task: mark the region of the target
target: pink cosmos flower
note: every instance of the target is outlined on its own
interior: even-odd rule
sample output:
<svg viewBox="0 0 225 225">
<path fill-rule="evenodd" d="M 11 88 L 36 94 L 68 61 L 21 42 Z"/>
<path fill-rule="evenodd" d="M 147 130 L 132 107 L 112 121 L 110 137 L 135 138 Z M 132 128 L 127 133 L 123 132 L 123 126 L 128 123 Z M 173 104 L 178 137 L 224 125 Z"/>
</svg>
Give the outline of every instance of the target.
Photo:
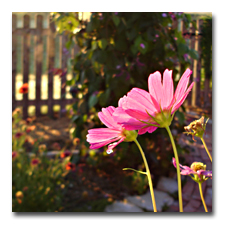
<svg viewBox="0 0 225 225">
<path fill-rule="evenodd" d="M 98 115 L 99 118 L 102 122 L 104 124 L 108 127 L 106 128 L 97 128 L 88 130 L 87 139 L 87 141 L 91 144 L 90 149 L 97 149 L 102 147 L 106 145 L 108 145 L 107 153 L 109 154 L 113 152 L 113 148 L 115 147 L 120 143 L 124 141 L 132 141 L 132 138 L 136 138 L 137 134 L 136 135 L 136 131 L 132 137 L 130 136 L 131 132 L 127 131 L 119 124 L 115 121 L 112 115 L 114 112 L 116 108 L 112 106 L 110 106 L 102 109 L 102 112 L 99 112 Z"/>
<path fill-rule="evenodd" d="M 119 106 L 112 115 L 119 125 L 120 124 L 127 130 L 139 130 L 138 134 L 143 134 L 147 132 L 151 133 L 157 129 L 157 127 L 164 127 L 169 126 L 172 120 L 174 114 L 183 103 L 194 84 L 194 82 L 187 88 L 189 81 L 190 76 L 192 72 L 190 69 L 187 69 L 182 76 L 177 86 L 175 93 L 174 92 L 174 86 L 172 76 L 172 70 L 166 69 L 163 74 L 163 80 L 162 80 L 160 72 L 156 71 L 155 73 L 149 75 L 148 82 L 149 92 L 138 88 L 134 88 L 125 96 L 119 100 Z"/>
<path fill-rule="evenodd" d="M 204 180 L 210 178 L 212 179 L 212 171 L 206 171 L 206 165 L 202 164 L 204 163 L 198 162 L 194 162 L 190 167 L 181 165 L 180 163 L 179 165 L 181 170 L 180 174 L 183 175 L 189 175 L 194 174 L 192 175 L 197 175 L 200 180 Z M 174 157 L 172 160 L 172 161 L 175 168 L 176 168 L 176 161 Z"/>
</svg>

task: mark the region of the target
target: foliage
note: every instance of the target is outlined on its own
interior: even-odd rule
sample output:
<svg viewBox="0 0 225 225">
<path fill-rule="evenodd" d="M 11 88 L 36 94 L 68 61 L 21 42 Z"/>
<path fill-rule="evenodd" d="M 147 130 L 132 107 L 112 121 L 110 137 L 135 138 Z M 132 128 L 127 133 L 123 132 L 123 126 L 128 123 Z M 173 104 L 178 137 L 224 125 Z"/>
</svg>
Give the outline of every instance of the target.
<svg viewBox="0 0 225 225">
<path fill-rule="evenodd" d="M 21 118 L 21 112 L 17 109 L 13 112 L 12 135 L 12 205 L 12 212 L 41 212 L 60 211 L 63 193 L 67 184 L 64 178 L 69 171 L 66 166 L 70 160 L 70 156 L 63 158 L 57 157 L 50 159 L 47 155 L 46 145 L 38 145 L 38 140 L 34 145 L 33 152 L 28 153 L 23 146 L 27 139 L 27 133 L 29 133 L 32 126 L 29 121 L 23 121 Z"/>
<path fill-rule="evenodd" d="M 180 64 L 183 68 L 188 66 L 190 62 L 186 55 L 188 54 L 192 57 L 197 57 L 196 52 L 188 47 L 181 33 L 173 24 L 182 19 L 186 25 L 190 22 L 190 17 L 182 13 L 112 13 L 91 13 L 91 17 L 89 22 L 79 20 L 79 32 L 74 33 L 74 27 L 69 28 L 68 24 L 72 14 L 66 13 L 56 13 L 52 14 L 59 31 L 69 34 L 69 40 L 66 45 L 68 49 L 78 45 L 80 50 L 72 61 L 74 76 L 72 80 L 66 82 L 71 87 L 70 91 L 75 101 L 72 107 L 74 113 L 72 120 L 75 124 L 74 136 L 81 138 L 85 141 L 87 130 L 95 126 L 100 126 L 96 113 L 108 105 L 117 106 L 119 98 L 126 94 L 132 87 L 138 87 L 147 90 L 147 85 L 146 81 L 149 74 L 157 70 L 163 72 L 166 68 L 173 69 L 174 73 L 173 76 L 175 79 Z"/>
<path fill-rule="evenodd" d="M 200 41 L 201 51 L 201 58 L 203 61 L 203 67 L 205 71 L 206 78 L 209 79 L 211 78 L 212 74 L 212 18 L 205 18 L 207 19 L 203 19 L 203 23 L 201 27 L 202 36 Z"/>
</svg>

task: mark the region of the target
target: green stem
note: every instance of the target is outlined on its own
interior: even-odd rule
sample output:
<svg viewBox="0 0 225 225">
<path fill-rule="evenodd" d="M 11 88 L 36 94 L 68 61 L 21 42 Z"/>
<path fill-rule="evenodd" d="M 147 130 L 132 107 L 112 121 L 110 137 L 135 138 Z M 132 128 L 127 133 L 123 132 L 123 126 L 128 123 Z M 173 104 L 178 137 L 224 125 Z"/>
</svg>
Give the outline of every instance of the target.
<svg viewBox="0 0 225 225">
<path fill-rule="evenodd" d="M 203 138 L 201 138 L 202 142 L 209 157 L 212 163 L 212 157 L 209 151 Z"/>
<path fill-rule="evenodd" d="M 208 212 L 207 207 L 205 203 L 205 202 L 202 191 L 202 187 L 201 182 L 197 183 L 199 184 L 199 190 L 201 198 L 205 211 L 206 212 Z"/>
<path fill-rule="evenodd" d="M 150 169 L 149 169 L 147 161 L 144 153 L 138 141 L 137 140 L 136 138 L 134 141 L 138 147 L 141 153 L 146 169 L 147 174 L 146 174 L 148 178 L 149 183 L 149 187 L 152 200 L 153 208 L 154 212 L 158 212 L 157 211 L 156 205 L 155 198 L 153 190 L 153 186 L 151 176 Z"/>
<path fill-rule="evenodd" d="M 182 194 L 181 179 L 180 171 L 179 160 L 176 147 L 172 134 L 169 127 L 170 126 L 166 127 L 165 127 L 169 135 L 172 145 L 173 149 L 176 162 L 177 176 L 178 186 L 178 190 L 179 206 L 180 212 L 183 212 Z"/>
</svg>

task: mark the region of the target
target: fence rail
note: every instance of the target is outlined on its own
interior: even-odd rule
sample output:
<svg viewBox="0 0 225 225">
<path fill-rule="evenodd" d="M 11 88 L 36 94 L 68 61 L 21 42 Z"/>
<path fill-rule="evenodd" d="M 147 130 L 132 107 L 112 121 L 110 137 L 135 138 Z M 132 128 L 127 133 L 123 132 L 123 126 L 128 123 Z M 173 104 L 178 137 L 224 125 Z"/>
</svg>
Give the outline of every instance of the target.
<svg viewBox="0 0 225 225">
<path fill-rule="evenodd" d="M 65 80 L 56 79 L 50 71 L 53 67 L 62 68 L 68 68 L 66 78 L 67 80 L 71 75 L 71 69 L 68 62 L 69 56 L 63 52 L 63 48 L 66 42 L 66 36 L 62 35 L 58 35 L 55 31 L 54 23 L 51 23 L 50 18 L 43 15 L 36 15 L 35 19 L 36 23 L 35 26 L 30 27 L 31 21 L 31 15 L 24 15 L 22 19 L 23 26 L 17 27 L 22 23 L 18 19 L 16 14 L 12 14 L 12 107 L 13 111 L 17 107 L 22 107 L 24 118 L 28 117 L 29 111 L 28 113 L 29 106 L 35 108 L 35 115 L 39 117 L 42 113 L 42 107 L 48 108 L 47 113 L 49 116 L 53 116 L 54 112 L 54 106 L 58 105 L 60 109 L 64 109 L 69 104 L 73 103 L 72 97 L 68 92 L 69 88 L 62 84 Z M 204 90 L 201 90 L 201 84 L 202 80 L 201 75 L 201 59 L 197 60 L 192 60 L 191 69 L 193 72 L 192 80 L 196 81 L 192 91 L 187 100 L 185 105 L 198 106 L 202 105 L 202 98 L 204 102 L 210 102 L 210 93 L 204 93 Z M 186 40 L 190 47 L 193 48 L 200 53 L 200 44 L 199 46 L 201 20 L 196 20 L 197 28 L 191 27 L 187 30 L 182 22 L 178 24 L 179 28 L 185 35 L 189 34 L 189 36 Z M 29 92 L 33 93 L 34 96 L 18 94 L 18 87 L 23 83 L 33 84 L 29 88 Z M 70 53 L 73 58 L 77 51 L 76 46 Z M 43 88 L 44 84 L 48 95 L 43 97 Z M 59 89 L 56 97 L 54 93 L 56 93 L 55 88 Z M 45 76 L 45 83 L 43 83 L 43 76 Z M 58 87 L 54 84 L 58 83 Z M 49 26 L 44 25 L 49 23 Z M 21 79 L 18 81 L 18 76 Z"/>
</svg>

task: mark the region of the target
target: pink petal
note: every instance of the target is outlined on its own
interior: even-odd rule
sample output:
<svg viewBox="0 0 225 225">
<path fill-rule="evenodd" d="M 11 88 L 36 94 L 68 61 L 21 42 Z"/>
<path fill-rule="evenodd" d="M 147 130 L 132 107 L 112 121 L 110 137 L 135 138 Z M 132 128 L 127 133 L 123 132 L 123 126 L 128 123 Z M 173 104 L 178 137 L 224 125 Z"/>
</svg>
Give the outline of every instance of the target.
<svg viewBox="0 0 225 225">
<path fill-rule="evenodd" d="M 154 132 L 157 128 L 158 127 L 151 126 L 147 126 L 149 127 L 141 128 L 138 132 L 138 134 L 141 135 L 147 132 L 150 133 Z"/>
<path fill-rule="evenodd" d="M 138 120 L 139 122 L 139 120 L 148 121 L 151 117 L 145 112 L 139 111 L 132 109 L 129 109 L 125 110 L 126 113 L 132 117 Z"/>
<path fill-rule="evenodd" d="M 151 96 L 153 96 L 154 99 L 162 106 L 163 93 L 163 89 L 161 77 L 161 73 L 158 71 L 157 71 L 154 73 L 149 75 L 148 82 L 149 92 Z"/>
<path fill-rule="evenodd" d="M 117 138 L 115 137 L 121 136 L 121 131 L 115 130 L 113 130 L 109 128 L 95 128 L 97 129 L 92 129 L 88 130 L 87 141 L 90 143 L 95 143 L 109 140 L 110 139 Z"/>
<path fill-rule="evenodd" d="M 110 153 L 108 152 L 112 153 L 112 149 L 116 147 L 119 143 L 123 142 L 125 138 L 121 138 L 118 142 L 115 142 L 109 145 L 108 146 L 107 152 Z"/>
<path fill-rule="evenodd" d="M 156 111 L 155 108 L 150 99 L 150 96 L 148 92 L 138 88 L 134 88 L 129 92 L 128 92 L 127 96 L 121 100 L 120 99 L 120 104 L 124 110 L 128 109 L 132 109 L 146 113 L 146 109 L 150 114 L 155 112 Z"/>
<path fill-rule="evenodd" d="M 172 114 L 182 105 L 185 100 L 187 96 L 191 90 L 194 84 L 194 82 L 192 82 L 192 83 L 189 87 L 185 93 L 180 99 L 178 102 L 177 100 L 173 106 L 172 110 L 171 114 L 172 112 Z"/>
<path fill-rule="evenodd" d="M 113 116 L 115 121 L 120 124 L 127 130 L 137 130 L 144 126 L 145 125 L 141 122 L 132 117 L 125 112 L 125 110 L 124 110 L 120 107 L 119 107 L 114 111 Z"/>
<path fill-rule="evenodd" d="M 120 129 L 121 126 L 117 124 L 116 120 L 115 122 L 112 116 L 113 113 L 115 109 L 113 106 L 109 106 L 111 107 L 103 108 L 102 107 L 102 112 L 99 112 L 98 115 L 99 119 L 101 120 L 103 124 L 110 128 L 113 128 Z"/>
<path fill-rule="evenodd" d="M 190 76 L 192 73 L 193 72 L 189 69 L 186 69 L 186 70 L 179 81 L 179 82 L 176 89 L 174 96 L 175 96 L 176 101 L 180 101 L 181 97 L 182 98 L 186 91 L 189 81 Z"/>
<path fill-rule="evenodd" d="M 167 68 L 164 72 L 163 77 L 163 92 L 162 107 L 163 111 L 164 109 L 168 109 L 168 107 L 173 99 L 173 95 L 174 89 L 172 75 L 172 70 L 169 71 Z"/>
<path fill-rule="evenodd" d="M 106 145 L 115 141 L 119 140 L 121 137 L 119 137 L 109 140 L 97 143 L 91 143 L 90 149 L 97 149 L 102 147 Z"/>
</svg>

